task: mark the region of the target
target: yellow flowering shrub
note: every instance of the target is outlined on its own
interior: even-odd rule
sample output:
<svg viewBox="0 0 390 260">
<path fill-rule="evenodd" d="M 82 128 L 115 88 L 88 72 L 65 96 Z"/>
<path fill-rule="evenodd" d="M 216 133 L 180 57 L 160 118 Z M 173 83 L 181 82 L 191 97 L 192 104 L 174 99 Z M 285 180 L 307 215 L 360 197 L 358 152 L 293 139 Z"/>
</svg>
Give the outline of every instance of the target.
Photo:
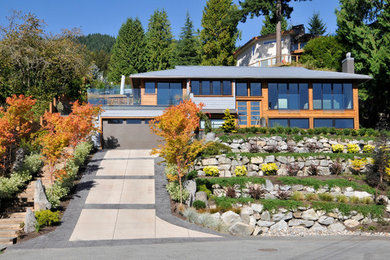
<svg viewBox="0 0 390 260">
<path fill-rule="evenodd" d="M 274 163 L 266 163 L 268 164 L 263 164 L 261 168 L 262 171 L 267 175 L 275 175 L 278 169 L 277 165 Z"/>
<path fill-rule="evenodd" d="M 390 162 L 389 160 L 388 165 L 385 169 L 386 174 L 389 176 L 390 176 Z"/>
<path fill-rule="evenodd" d="M 367 144 L 367 146 L 366 144 L 363 148 L 363 152 L 366 153 L 372 153 L 374 151 L 375 147 L 375 146 Z"/>
<path fill-rule="evenodd" d="M 342 153 L 344 149 L 344 145 L 340 144 L 333 144 L 332 147 L 332 151 L 335 153 Z"/>
<path fill-rule="evenodd" d="M 359 145 L 357 144 L 347 144 L 347 152 L 350 153 L 358 153 L 360 150 Z"/>
<path fill-rule="evenodd" d="M 217 166 L 208 166 L 204 167 L 203 171 L 205 172 L 206 176 L 211 176 L 218 177 L 219 175 L 219 170 Z"/>
<path fill-rule="evenodd" d="M 351 160 L 351 166 L 352 170 L 356 172 L 357 173 L 361 172 L 360 171 L 364 169 L 364 168 L 367 164 L 367 160 L 365 159 L 353 159 L 355 160 Z"/>
<path fill-rule="evenodd" d="M 246 176 L 247 174 L 247 170 L 245 166 L 238 166 L 234 169 L 236 170 L 234 171 L 236 176 L 238 177 L 239 176 Z"/>
</svg>

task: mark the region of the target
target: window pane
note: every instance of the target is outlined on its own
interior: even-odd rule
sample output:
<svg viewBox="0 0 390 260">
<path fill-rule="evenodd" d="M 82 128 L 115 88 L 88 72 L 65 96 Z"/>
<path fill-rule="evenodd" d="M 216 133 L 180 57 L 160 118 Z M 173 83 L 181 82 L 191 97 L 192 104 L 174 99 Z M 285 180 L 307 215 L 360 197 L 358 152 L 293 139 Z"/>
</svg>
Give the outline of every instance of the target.
<svg viewBox="0 0 390 260">
<path fill-rule="evenodd" d="M 198 81 L 191 81 L 191 90 L 194 95 L 200 95 L 200 82 Z"/>
<path fill-rule="evenodd" d="M 350 83 L 345 83 L 347 84 L 343 84 L 344 94 L 344 109 L 353 109 L 353 97 L 352 84 Z"/>
<path fill-rule="evenodd" d="M 236 96 L 248 96 L 247 85 L 247 83 L 241 82 L 237 82 L 236 85 Z"/>
<path fill-rule="evenodd" d="M 109 124 L 123 124 L 123 120 L 121 119 L 108 119 L 107 122 Z"/>
<path fill-rule="evenodd" d="M 211 95 L 211 88 L 210 81 L 202 81 L 202 93 L 200 94 L 205 95 Z"/>
<path fill-rule="evenodd" d="M 342 109 L 344 108 L 343 103 L 343 97 L 342 88 L 342 84 L 333 84 L 333 109 Z"/>
<path fill-rule="evenodd" d="M 223 95 L 232 95 L 232 92 L 231 81 L 223 81 Z"/>
<path fill-rule="evenodd" d="M 180 83 L 170 83 L 170 105 L 174 105 L 179 104 L 182 99 L 183 92 L 182 91 L 182 84 Z"/>
<path fill-rule="evenodd" d="M 224 120 L 222 119 L 211 119 L 211 122 L 212 128 L 218 128 L 222 126 L 224 122 Z"/>
<path fill-rule="evenodd" d="M 333 119 L 314 119 L 314 128 L 323 127 L 333 127 Z"/>
<path fill-rule="evenodd" d="M 322 84 L 316 83 L 314 83 L 313 86 L 313 109 L 322 109 Z"/>
<path fill-rule="evenodd" d="M 322 85 L 323 95 L 323 109 L 325 110 L 332 109 L 332 91 L 331 84 L 327 83 Z"/>
<path fill-rule="evenodd" d="M 307 109 L 309 108 L 308 97 L 308 84 L 306 83 L 302 83 L 300 84 L 299 85 L 299 89 L 300 103 L 299 108 L 302 109 Z"/>
<path fill-rule="evenodd" d="M 307 128 L 309 128 L 309 119 L 290 119 L 290 127 Z"/>
<path fill-rule="evenodd" d="M 289 88 L 288 103 L 288 109 L 294 110 L 298 110 L 299 108 L 299 97 L 298 88 L 298 84 L 294 83 L 290 83 L 292 84 L 289 84 Z"/>
<path fill-rule="evenodd" d="M 253 96 L 260 96 L 262 95 L 261 88 L 261 83 L 257 82 L 251 82 L 250 85 L 250 95 Z"/>
<path fill-rule="evenodd" d="M 169 93 L 169 83 L 167 82 L 158 82 L 157 85 L 157 104 L 160 105 L 169 105 L 170 96 Z"/>
<path fill-rule="evenodd" d="M 287 127 L 288 125 L 288 119 L 269 119 L 269 126 L 271 127 L 280 126 Z"/>
<path fill-rule="evenodd" d="M 126 124 L 141 124 L 142 122 L 142 120 L 140 119 L 127 119 L 126 122 Z"/>
<path fill-rule="evenodd" d="M 279 108 L 277 106 L 278 95 L 277 90 L 277 84 L 275 83 L 269 83 L 268 86 L 268 93 L 269 105 L 269 109 L 275 109 Z"/>
<path fill-rule="evenodd" d="M 213 81 L 212 84 L 212 91 L 213 95 L 221 95 L 221 82 L 219 81 Z"/>
<path fill-rule="evenodd" d="M 145 94 L 154 94 L 155 92 L 155 82 L 145 82 Z"/>
<path fill-rule="evenodd" d="M 285 83 L 279 83 L 278 86 L 278 109 L 288 109 L 288 99 L 287 84 Z"/>
<path fill-rule="evenodd" d="M 354 119 L 335 119 L 335 128 L 354 128 Z"/>
</svg>

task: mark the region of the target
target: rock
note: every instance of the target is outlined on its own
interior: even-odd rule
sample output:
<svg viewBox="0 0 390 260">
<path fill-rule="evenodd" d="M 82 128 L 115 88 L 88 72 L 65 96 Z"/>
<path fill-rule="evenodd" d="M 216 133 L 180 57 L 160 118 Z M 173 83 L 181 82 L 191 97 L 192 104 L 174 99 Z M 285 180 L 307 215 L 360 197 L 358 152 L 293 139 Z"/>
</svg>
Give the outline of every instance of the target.
<svg viewBox="0 0 390 260">
<path fill-rule="evenodd" d="M 233 235 L 240 236 L 249 236 L 253 233 L 254 229 L 254 227 L 244 223 L 240 222 L 236 222 L 229 228 L 229 232 Z"/>
<path fill-rule="evenodd" d="M 271 221 L 267 221 L 259 220 L 258 222 L 257 220 L 257 225 L 261 227 L 269 227 L 275 224 L 275 222 Z"/>
<path fill-rule="evenodd" d="M 278 214 L 274 214 L 272 217 L 272 220 L 276 222 L 281 220 L 284 219 L 285 215 L 286 214 L 279 213 Z"/>
<path fill-rule="evenodd" d="M 390 213 L 390 204 L 387 205 L 385 210 Z"/>
<path fill-rule="evenodd" d="M 324 225 L 329 225 L 334 223 L 334 218 L 332 217 L 326 216 L 322 216 L 318 219 L 318 223 Z"/>
<path fill-rule="evenodd" d="M 274 190 L 274 186 L 270 180 L 268 179 L 266 179 L 265 189 L 270 192 Z"/>
<path fill-rule="evenodd" d="M 22 148 L 18 148 L 15 153 L 15 158 L 14 162 L 12 166 L 12 172 L 22 171 L 21 170 L 23 169 L 25 154 L 25 150 Z"/>
<path fill-rule="evenodd" d="M 222 171 L 230 170 L 231 166 L 230 164 L 220 164 L 218 167 L 219 170 Z"/>
<path fill-rule="evenodd" d="M 293 215 L 293 217 L 297 219 L 301 219 L 302 217 L 302 216 L 301 212 L 294 212 Z"/>
<path fill-rule="evenodd" d="M 329 162 L 326 160 L 321 160 L 320 162 L 320 166 L 325 167 L 329 167 Z"/>
<path fill-rule="evenodd" d="M 231 159 L 223 156 L 224 157 L 220 157 L 218 160 L 219 163 L 222 164 L 229 164 L 230 166 L 231 162 Z"/>
<path fill-rule="evenodd" d="M 278 198 L 274 195 L 269 193 L 265 195 L 264 198 L 265 199 L 272 200 L 270 199 L 274 199 Z"/>
<path fill-rule="evenodd" d="M 196 182 L 193 180 L 188 180 L 183 183 L 183 187 L 188 190 L 189 194 L 189 198 L 187 200 L 187 204 L 188 206 L 192 206 L 192 204 L 195 200 L 196 186 Z"/>
<path fill-rule="evenodd" d="M 279 176 L 286 176 L 288 175 L 288 171 L 287 166 L 283 164 L 284 165 L 280 165 L 282 166 L 278 169 L 276 174 Z"/>
<path fill-rule="evenodd" d="M 367 197 L 372 197 L 372 195 L 364 191 L 355 191 L 351 192 L 345 192 L 344 195 L 348 197 L 358 197 L 360 199 Z"/>
<path fill-rule="evenodd" d="M 275 156 L 273 155 L 268 155 L 270 156 L 266 156 L 264 160 L 264 163 L 274 163 L 275 161 Z"/>
<path fill-rule="evenodd" d="M 362 220 L 364 217 L 361 213 L 359 213 L 357 214 L 350 219 L 352 219 L 358 221 Z"/>
<path fill-rule="evenodd" d="M 319 171 L 319 175 L 327 176 L 332 174 L 331 173 L 329 167 L 324 167 L 320 166 L 318 167 Z"/>
<path fill-rule="evenodd" d="M 359 225 L 360 224 L 359 221 L 353 219 L 349 219 L 344 221 L 344 225 L 349 228 L 353 228 Z"/>
<path fill-rule="evenodd" d="M 278 188 L 282 191 L 287 191 L 291 189 L 291 186 L 287 185 L 282 185 Z"/>
<path fill-rule="evenodd" d="M 276 160 L 281 163 L 283 164 L 287 164 L 288 162 L 288 161 L 287 157 L 283 156 L 280 156 L 276 157 Z"/>
<path fill-rule="evenodd" d="M 258 213 L 261 213 L 263 209 L 263 205 L 261 204 L 252 204 L 251 207 L 253 210 L 254 211 Z"/>
<path fill-rule="evenodd" d="M 199 200 L 204 202 L 206 205 L 207 206 L 208 204 L 207 193 L 203 191 L 199 191 L 195 193 L 195 200 Z"/>
<path fill-rule="evenodd" d="M 304 186 L 302 185 L 294 185 L 291 187 L 292 191 L 300 191 L 304 189 Z"/>
<path fill-rule="evenodd" d="M 300 219 L 292 219 L 288 222 L 288 226 L 298 226 L 303 224 L 303 221 Z"/>
<path fill-rule="evenodd" d="M 225 170 L 224 173 L 224 177 L 231 177 L 232 175 L 231 171 Z"/>
<path fill-rule="evenodd" d="M 308 228 L 314 225 L 315 222 L 310 220 L 302 220 L 302 224 L 306 226 Z"/>
<path fill-rule="evenodd" d="M 203 159 L 202 161 L 202 165 L 206 166 L 211 165 L 218 165 L 218 162 L 216 158 L 206 158 L 208 159 Z"/>
<path fill-rule="evenodd" d="M 250 217 L 253 213 L 253 209 L 249 207 L 246 206 L 241 209 L 240 215 L 242 222 L 246 224 L 250 224 Z"/>
<path fill-rule="evenodd" d="M 258 220 L 262 217 L 261 216 L 258 212 L 256 212 L 253 214 L 253 218 L 254 216 L 256 220 Z"/>
<path fill-rule="evenodd" d="M 389 200 L 387 196 L 383 195 L 379 195 L 375 200 L 376 204 L 383 205 L 387 205 L 389 202 Z"/>
<path fill-rule="evenodd" d="M 47 199 L 44 189 L 44 188 L 40 179 L 38 179 L 35 184 L 34 201 L 34 210 L 37 211 L 42 210 L 51 209 L 51 204 Z"/>
<path fill-rule="evenodd" d="M 286 213 L 283 219 L 283 220 L 287 221 L 293 218 L 293 216 L 292 212 L 287 212 L 287 215 Z"/>
<path fill-rule="evenodd" d="M 320 232 L 324 232 L 327 231 L 327 228 L 318 223 L 316 223 L 309 229 L 312 231 Z"/>
<path fill-rule="evenodd" d="M 307 210 L 303 212 L 302 213 L 302 219 L 307 220 L 311 220 L 315 221 L 318 220 L 319 216 L 318 215 L 314 210 L 315 209 L 310 209 L 308 210 Z"/>
<path fill-rule="evenodd" d="M 249 219 L 249 225 L 255 227 L 257 222 L 256 218 L 254 216 L 250 216 Z"/>
<path fill-rule="evenodd" d="M 288 229 L 288 225 L 286 221 L 282 220 L 280 220 L 280 221 L 270 227 L 270 231 L 284 231 Z"/>
<path fill-rule="evenodd" d="M 224 213 L 223 213 L 221 217 L 222 221 L 228 226 L 230 226 L 237 222 L 241 222 L 241 219 L 239 215 L 232 211 L 228 211 Z"/>
<path fill-rule="evenodd" d="M 216 136 L 214 132 L 210 132 L 206 134 L 205 139 L 206 144 L 207 142 L 211 142 L 214 141 Z"/>
<path fill-rule="evenodd" d="M 264 211 L 261 215 L 261 220 L 265 221 L 269 221 L 271 220 L 271 216 L 269 212 L 268 211 Z"/>
<path fill-rule="evenodd" d="M 24 232 L 27 233 L 35 232 L 36 230 L 36 228 L 37 220 L 36 220 L 34 212 L 32 212 L 30 208 L 28 208 L 25 216 L 24 225 Z"/>
<path fill-rule="evenodd" d="M 262 228 L 258 226 L 256 226 L 252 234 L 254 236 L 258 236 L 256 235 L 262 234 Z"/>
<path fill-rule="evenodd" d="M 334 223 L 328 226 L 328 230 L 334 232 L 338 232 L 343 231 L 345 230 L 345 226 L 342 224 L 338 222 L 336 223 Z"/>
<path fill-rule="evenodd" d="M 251 159 L 251 163 L 254 164 L 262 164 L 264 160 L 263 159 L 262 157 L 252 157 Z"/>
<path fill-rule="evenodd" d="M 221 219 L 221 215 L 218 211 L 217 213 L 211 214 L 212 217 L 216 219 Z"/>
</svg>

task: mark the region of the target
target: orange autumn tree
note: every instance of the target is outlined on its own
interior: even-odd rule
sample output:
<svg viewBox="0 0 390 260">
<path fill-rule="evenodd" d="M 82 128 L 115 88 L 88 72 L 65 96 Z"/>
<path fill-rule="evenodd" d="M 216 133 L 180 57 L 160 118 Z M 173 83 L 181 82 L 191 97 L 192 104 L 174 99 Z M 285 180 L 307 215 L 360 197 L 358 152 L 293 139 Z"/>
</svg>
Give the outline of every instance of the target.
<svg viewBox="0 0 390 260">
<path fill-rule="evenodd" d="M 157 154 L 157 153 L 169 164 L 173 164 L 177 166 L 179 186 L 180 186 L 180 194 L 182 194 L 182 177 L 187 174 L 189 168 L 193 163 L 196 157 L 203 148 L 203 143 L 197 140 L 193 141 L 195 133 L 194 132 L 199 126 L 199 119 L 198 114 L 204 105 L 202 104 L 197 105 L 190 100 L 184 100 L 178 105 L 167 108 L 162 115 L 157 117 L 149 123 L 151 131 L 162 138 L 161 143 L 157 149 L 153 149 L 152 153 Z M 182 203 L 182 196 L 180 196 L 180 203 Z"/>
</svg>

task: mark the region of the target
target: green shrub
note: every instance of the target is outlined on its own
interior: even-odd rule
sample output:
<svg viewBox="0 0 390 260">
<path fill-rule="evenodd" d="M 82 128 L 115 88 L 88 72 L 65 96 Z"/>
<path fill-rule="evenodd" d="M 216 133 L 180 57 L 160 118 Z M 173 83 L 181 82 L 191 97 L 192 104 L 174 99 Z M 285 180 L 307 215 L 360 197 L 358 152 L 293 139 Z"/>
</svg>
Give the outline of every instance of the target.
<svg viewBox="0 0 390 260">
<path fill-rule="evenodd" d="M 357 130 L 353 129 L 352 128 L 350 135 L 353 136 L 358 136 L 359 134 Z"/>
<path fill-rule="evenodd" d="M 234 171 L 236 176 L 238 177 L 242 176 L 246 176 L 247 174 L 247 170 L 245 166 L 244 165 L 242 166 L 236 166 L 235 171 Z"/>
<path fill-rule="evenodd" d="M 375 146 L 367 144 L 368 145 L 364 145 L 363 150 L 364 153 L 373 153 L 375 149 Z"/>
<path fill-rule="evenodd" d="M 90 142 L 80 142 L 76 147 L 74 153 L 74 161 L 77 166 L 79 166 L 83 165 L 86 159 L 90 153 L 93 147 L 93 144 Z"/>
<path fill-rule="evenodd" d="M 24 161 L 23 168 L 25 170 L 27 170 L 33 175 L 37 174 L 40 170 L 43 165 L 43 163 L 42 158 L 40 154 L 31 154 L 27 156 L 26 156 Z"/>
<path fill-rule="evenodd" d="M 291 127 L 287 127 L 284 129 L 284 133 L 290 135 L 292 132 L 292 128 Z"/>
<path fill-rule="evenodd" d="M 353 196 L 349 198 L 349 201 L 354 204 L 356 204 L 360 203 L 360 201 L 359 197 Z"/>
<path fill-rule="evenodd" d="M 208 157 L 223 154 L 229 153 L 231 152 L 231 148 L 230 147 L 219 142 L 209 142 L 206 147 L 201 153 L 202 158 L 203 157 Z"/>
<path fill-rule="evenodd" d="M 329 127 L 329 134 L 334 135 L 337 133 L 336 128 L 335 127 L 331 127 L 330 129 Z"/>
<path fill-rule="evenodd" d="M 198 191 L 202 191 L 206 193 L 209 198 L 212 194 L 211 190 L 207 188 L 208 187 L 204 184 L 198 186 Z"/>
<path fill-rule="evenodd" d="M 193 171 L 187 172 L 189 173 L 185 176 L 186 180 L 192 180 L 198 177 L 198 172 L 195 170 L 191 170 Z"/>
<path fill-rule="evenodd" d="M 258 130 L 259 133 L 262 134 L 266 134 L 267 132 L 267 128 L 265 127 L 259 127 Z"/>
<path fill-rule="evenodd" d="M 316 193 L 308 193 L 305 195 L 305 199 L 309 201 L 319 200 L 318 199 L 318 197 Z"/>
<path fill-rule="evenodd" d="M 216 177 L 219 176 L 219 170 L 217 166 L 207 166 L 203 168 L 203 172 L 204 171 L 206 176 L 212 176 Z"/>
<path fill-rule="evenodd" d="M 178 175 L 177 166 L 176 164 L 167 164 L 164 170 L 166 176 L 169 181 L 172 181 L 177 180 Z"/>
<path fill-rule="evenodd" d="M 336 201 L 342 203 L 347 203 L 349 201 L 347 196 L 343 195 L 337 195 L 336 197 Z"/>
<path fill-rule="evenodd" d="M 361 199 L 360 202 L 364 204 L 372 204 L 373 203 L 373 199 L 369 197 L 365 197 Z"/>
<path fill-rule="evenodd" d="M 370 128 L 366 130 L 366 135 L 369 136 L 376 136 L 376 134 L 377 132 L 373 129 Z"/>
<path fill-rule="evenodd" d="M 305 197 L 303 193 L 299 191 L 294 191 L 292 195 L 291 194 L 291 199 L 297 201 L 301 201 L 305 199 Z"/>
<path fill-rule="evenodd" d="M 55 181 L 52 187 L 47 188 L 45 191 L 48 201 L 49 201 L 54 209 L 59 207 L 60 205 L 61 199 L 65 197 L 70 191 L 70 188 L 68 187 L 63 186 L 61 182 L 57 181 Z"/>
<path fill-rule="evenodd" d="M 307 129 L 306 132 L 308 135 L 313 135 L 315 132 L 315 130 L 313 129 Z"/>
<path fill-rule="evenodd" d="M 272 127 L 268 129 L 269 134 L 272 134 L 270 135 L 275 134 L 277 133 L 277 130 L 273 127 Z"/>
<path fill-rule="evenodd" d="M 201 209 L 205 209 L 206 207 L 206 205 L 204 201 L 196 200 L 194 201 L 192 206 L 198 210 Z"/>
<path fill-rule="evenodd" d="M 316 135 L 320 135 L 322 132 L 322 128 L 314 128 L 314 134 Z"/>
<path fill-rule="evenodd" d="M 233 116 L 235 115 L 230 114 L 230 110 L 228 109 L 226 109 L 224 114 L 225 116 L 223 117 L 224 121 L 223 125 L 220 127 L 225 131 L 223 132 L 229 133 L 233 133 L 237 132 L 237 122 L 235 117 Z"/>
<path fill-rule="evenodd" d="M 277 134 L 283 134 L 285 132 L 285 128 L 281 126 L 276 126 L 275 129 Z"/>
<path fill-rule="evenodd" d="M 20 172 L 12 173 L 9 178 L 5 177 L 0 177 L 0 199 L 8 198 L 12 198 L 17 193 L 21 191 L 21 188 L 25 186 L 26 182 L 30 180 L 32 177 L 29 171 L 22 171 Z"/>
<path fill-rule="evenodd" d="M 186 201 L 188 199 L 189 195 L 188 189 L 182 188 L 182 193 L 180 193 L 180 187 L 178 183 L 176 182 L 171 182 L 166 185 L 166 188 L 170 196 L 173 201 L 180 202 L 180 198 L 182 198 L 182 201 Z"/>
<path fill-rule="evenodd" d="M 323 201 L 327 201 L 330 202 L 334 200 L 334 196 L 330 193 L 325 192 L 327 193 L 322 193 L 318 194 L 318 198 Z"/>
<path fill-rule="evenodd" d="M 300 129 L 298 127 L 295 127 L 291 128 L 291 133 L 294 134 L 299 134 L 300 133 Z"/>
<path fill-rule="evenodd" d="M 54 212 L 53 212 L 50 210 L 43 210 L 35 212 L 35 216 L 39 227 L 47 226 L 51 226 L 59 223 L 60 221 L 60 216 L 58 211 Z"/>
<path fill-rule="evenodd" d="M 347 128 L 346 128 L 342 130 L 343 134 L 344 135 L 348 136 L 351 135 L 351 129 Z"/>
</svg>

